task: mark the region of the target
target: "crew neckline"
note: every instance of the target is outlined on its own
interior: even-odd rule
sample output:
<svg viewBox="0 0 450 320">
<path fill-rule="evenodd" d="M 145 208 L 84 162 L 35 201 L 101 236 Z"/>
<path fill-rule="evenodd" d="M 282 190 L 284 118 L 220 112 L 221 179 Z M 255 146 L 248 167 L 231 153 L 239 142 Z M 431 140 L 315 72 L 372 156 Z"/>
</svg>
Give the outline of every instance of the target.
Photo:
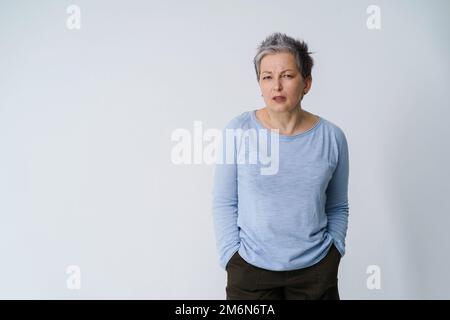
<svg viewBox="0 0 450 320">
<path fill-rule="evenodd" d="M 312 127 L 305 131 L 292 135 L 277 134 L 281 140 L 290 140 L 307 135 L 315 130 L 323 121 L 322 117 L 321 117 L 317 115 L 319 119 Z M 271 130 L 273 129 L 266 128 L 260 121 L 256 116 L 256 113 L 257 109 L 255 109 L 250 112 L 252 121 L 256 124 L 257 127 L 261 129 Z"/>
</svg>

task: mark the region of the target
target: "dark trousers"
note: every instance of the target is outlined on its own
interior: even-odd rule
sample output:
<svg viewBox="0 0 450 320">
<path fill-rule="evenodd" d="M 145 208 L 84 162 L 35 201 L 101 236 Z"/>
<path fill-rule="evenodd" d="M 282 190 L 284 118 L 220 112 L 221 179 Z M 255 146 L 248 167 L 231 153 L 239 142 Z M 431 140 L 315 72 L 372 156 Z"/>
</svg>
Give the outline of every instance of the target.
<svg viewBox="0 0 450 320">
<path fill-rule="evenodd" d="M 226 267 L 227 275 L 226 298 L 228 300 L 309 300 L 339 300 L 338 283 L 337 275 L 341 256 L 339 252 L 333 244 L 324 258 L 313 266 L 301 269 L 289 271 L 273 271 L 260 268 L 248 263 L 236 252 L 229 261 Z"/>
</svg>

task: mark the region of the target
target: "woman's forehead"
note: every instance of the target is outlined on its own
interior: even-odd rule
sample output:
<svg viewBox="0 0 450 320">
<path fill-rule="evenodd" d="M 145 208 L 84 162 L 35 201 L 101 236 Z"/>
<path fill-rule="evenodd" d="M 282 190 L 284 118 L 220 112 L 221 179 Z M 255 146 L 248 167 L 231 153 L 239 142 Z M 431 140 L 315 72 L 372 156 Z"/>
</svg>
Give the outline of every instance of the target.
<svg viewBox="0 0 450 320">
<path fill-rule="evenodd" d="M 282 69 L 284 70 L 291 69 L 295 70 L 296 64 L 296 63 L 295 59 L 293 55 L 289 53 L 279 53 L 275 54 L 265 55 L 261 61 L 261 71 L 266 71 L 264 70 L 270 71 L 270 69 Z"/>
</svg>

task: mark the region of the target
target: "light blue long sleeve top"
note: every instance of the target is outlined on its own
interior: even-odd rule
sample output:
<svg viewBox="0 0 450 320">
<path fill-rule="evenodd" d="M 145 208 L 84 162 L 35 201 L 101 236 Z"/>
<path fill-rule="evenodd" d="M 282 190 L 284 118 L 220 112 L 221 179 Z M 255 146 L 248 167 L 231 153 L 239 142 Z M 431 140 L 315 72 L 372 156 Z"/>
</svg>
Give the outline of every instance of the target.
<svg viewBox="0 0 450 320">
<path fill-rule="evenodd" d="M 293 135 L 281 135 L 264 127 L 255 115 L 256 109 L 239 114 L 229 122 L 222 131 L 223 145 L 215 166 L 212 196 L 212 208 L 217 250 L 219 254 L 219 264 L 224 269 L 236 250 L 244 260 L 253 265 L 267 270 L 282 271 L 301 269 L 318 263 L 327 253 L 330 247 L 334 243 L 341 255 L 345 255 L 345 240 L 347 231 L 349 210 L 348 199 L 349 161 L 347 140 L 343 131 L 336 125 L 322 117 L 307 131 Z M 277 161 L 272 161 L 272 167 L 277 168 L 270 174 L 263 174 L 261 169 L 270 166 L 265 162 L 248 160 L 253 156 L 257 158 L 262 153 L 275 157 L 278 153 Z M 255 143 L 250 143 L 247 135 L 229 137 L 226 133 L 232 131 L 236 132 L 240 129 L 246 132 L 257 132 Z M 233 156 L 227 160 L 225 148 L 230 146 L 229 142 L 233 143 Z M 265 132 L 268 138 L 265 144 L 259 134 Z M 278 142 L 278 148 L 272 147 L 273 138 Z M 237 160 L 242 153 L 247 157 Z M 261 149 L 263 145 L 267 145 L 267 150 Z"/>
</svg>

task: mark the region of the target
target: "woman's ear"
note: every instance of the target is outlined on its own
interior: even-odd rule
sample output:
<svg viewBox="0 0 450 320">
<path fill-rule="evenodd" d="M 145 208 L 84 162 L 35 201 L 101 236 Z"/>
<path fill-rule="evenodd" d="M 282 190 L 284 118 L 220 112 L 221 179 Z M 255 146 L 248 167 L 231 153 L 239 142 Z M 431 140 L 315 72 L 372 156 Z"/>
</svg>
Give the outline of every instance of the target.
<svg viewBox="0 0 450 320">
<path fill-rule="evenodd" d="M 305 85 L 304 92 L 302 93 L 306 94 L 311 89 L 312 83 L 312 78 L 310 75 L 309 77 L 305 79 Z"/>
</svg>

